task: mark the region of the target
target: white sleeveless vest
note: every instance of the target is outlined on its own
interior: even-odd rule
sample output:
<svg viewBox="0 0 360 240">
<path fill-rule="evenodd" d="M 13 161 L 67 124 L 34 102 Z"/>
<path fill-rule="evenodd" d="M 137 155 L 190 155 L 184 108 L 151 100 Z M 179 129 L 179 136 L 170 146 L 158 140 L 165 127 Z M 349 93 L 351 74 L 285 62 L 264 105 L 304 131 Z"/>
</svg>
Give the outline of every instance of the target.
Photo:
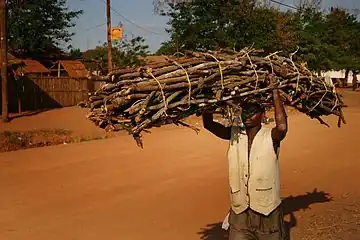
<svg viewBox="0 0 360 240">
<path fill-rule="evenodd" d="M 248 138 L 245 132 L 241 131 L 240 127 L 233 126 L 231 132 L 231 138 L 228 152 L 229 172 L 230 196 L 231 207 L 234 212 L 238 214 L 249 208 L 261 214 L 268 215 L 279 206 L 281 202 L 280 195 L 280 182 L 278 153 L 275 152 L 271 135 L 271 129 L 263 127 L 260 129 L 253 140 L 250 152 L 250 157 L 248 157 Z"/>
</svg>

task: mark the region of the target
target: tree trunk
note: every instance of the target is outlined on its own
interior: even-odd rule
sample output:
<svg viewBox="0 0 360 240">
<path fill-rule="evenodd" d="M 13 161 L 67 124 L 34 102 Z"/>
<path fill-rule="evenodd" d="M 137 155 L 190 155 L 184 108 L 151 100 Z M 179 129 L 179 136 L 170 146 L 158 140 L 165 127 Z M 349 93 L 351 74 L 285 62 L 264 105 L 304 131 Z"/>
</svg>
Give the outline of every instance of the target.
<svg viewBox="0 0 360 240">
<path fill-rule="evenodd" d="M 354 70 L 353 72 L 352 87 L 353 91 L 356 91 L 357 87 L 357 74 Z"/>
<path fill-rule="evenodd" d="M 350 70 L 348 68 L 345 73 L 345 78 L 343 79 L 342 84 L 343 86 L 341 87 L 347 86 L 348 78 Z"/>
</svg>

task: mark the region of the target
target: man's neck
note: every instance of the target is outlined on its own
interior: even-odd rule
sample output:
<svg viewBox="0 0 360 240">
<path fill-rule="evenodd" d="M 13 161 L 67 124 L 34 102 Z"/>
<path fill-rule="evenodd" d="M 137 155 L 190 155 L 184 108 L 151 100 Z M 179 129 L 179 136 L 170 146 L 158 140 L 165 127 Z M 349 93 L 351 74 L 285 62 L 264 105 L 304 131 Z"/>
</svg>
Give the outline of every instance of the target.
<svg viewBox="0 0 360 240">
<path fill-rule="evenodd" d="M 261 128 L 261 125 L 253 127 L 252 128 L 246 129 L 247 136 L 252 139 L 254 138 L 254 137 Z"/>
</svg>

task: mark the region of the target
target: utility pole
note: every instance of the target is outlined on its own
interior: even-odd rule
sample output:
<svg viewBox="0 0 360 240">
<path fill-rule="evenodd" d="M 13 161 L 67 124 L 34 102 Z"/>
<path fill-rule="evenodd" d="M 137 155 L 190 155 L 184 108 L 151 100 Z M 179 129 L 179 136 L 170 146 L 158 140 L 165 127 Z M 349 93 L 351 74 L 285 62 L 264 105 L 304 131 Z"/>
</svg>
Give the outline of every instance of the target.
<svg viewBox="0 0 360 240">
<path fill-rule="evenodd" d="M 2 94 L 2 121 L 4 122 L 8 122 L 8 86 L 7 65 L 7 11 L 6 4 L 5 0 L 0 0 L 0 46 L 1 50 L 0 51 L 1 73 L 1 80 L 2 86 L 1 84 Z"/>
<path fill-rule="evenodd" d="M 111 31 L 111 7 L 110 0 L 106 0 L 106 5 L 107 23 L 107 34 L 108 52 L 108 72 L 110 73 L 112 70 L 112 48 Z"/>
</svg>

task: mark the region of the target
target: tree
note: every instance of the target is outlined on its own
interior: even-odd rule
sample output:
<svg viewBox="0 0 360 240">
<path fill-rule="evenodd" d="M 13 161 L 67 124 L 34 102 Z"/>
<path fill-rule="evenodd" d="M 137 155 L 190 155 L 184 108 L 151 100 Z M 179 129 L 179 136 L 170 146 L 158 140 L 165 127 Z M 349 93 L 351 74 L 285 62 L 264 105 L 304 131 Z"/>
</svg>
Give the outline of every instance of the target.
<svg viewBox="0 0 360 240">
<path fill-rule="evenodd" d="M 351 70 L 360 69 L 359 58 L 360 60 L 360 44 L 358 40 L 360 37 L 360 24 L 355 15 L 353 15 L 343 9 L 335 8 L 331 8 L 329 12 L 323 12 L 315 8 L 305 8 L 295 13 L 296 17 L 295 26 L 296 24 L 297 41 L 296 43 L 300 48 L 298 55 L 302 60 L 306 61 L 311 69 L 318 71 L 331 69 L 336 70 L 348 69 Z"/>
<path fill-rule="evenodd" d="M 156 51 L 155 55 L 170 55 L 175 53 L 178 52 L 178 45 L 173 41 L 165 41 L 167 42 L 162 42 L 160 48 Z"/>
<path fill-rule="evenodd" d="M 300 11 L 304 9 L 320 10 L 321 8 L 322 0 L 299 0 L 296 2 L 298 2 L 297 6 L 300 10 Z"/>
<path fill-rule="evenodd" d="M 357 17 L 344 9 L 332 8 L 327 12 L 320 9 L 321 0 L 298 0 L 298 10 L 285 12 L 275 8 L 261 0 L 194 0 L 190 1 L 172 0 L 165 0 L 167 8 L 162 8 L 162 14 L 170 18 L 167 31 L 170 35 L 170 40 L 163 43 L 157 54 L 172 54 L 179 51 L 183 52 L 187 50 L 203 51 L 221 48 L 239 49 L 250 45 L 269 53 L 280 50 L 287 56 L 296 51 L 294 59 L 306 62 L 310 70 L 319 71 L 333 69 L 349 69 L 353 70 L 360 69 L 360 23 Z"/>
<path fill-rule="evenodd" d="M 154 12 L 161 15 L 165 15 L 170 9 L 170 6 L 180 3 L 190 2 L 193 0 L 153 0 Z"/>
<path fill-rule="evenodd" d="M 297 45 L 297 41 L 296 24 L 295 25 L 296 18 L 294 13 L 290 11 L 285 12 L 279 11 L 277 11 L 275 20 L 276 22 L 276 28 L 275 28 L 277 44 L 276 43 L 278 50 L 283 50 L 283 53 L 288 54 L 296 49 Z"/>
<path fill-rule="evenodd" d="M 195 0 L 153 0 L 154 12 L 161 15 L 165 15 L 171 8 L 171 6 L 181 3 L 188 3 L 193 1 Z M 258 6 L 263 6 L 268 7 L 271 5 L 272 1 L 270 0 L 258 0 L 256 2 Z M 317 1 L 322 1 L 320 0 L 314 0 Z"/>
<path fill-rule="evenodd" d="M 225 48 L 238 49 L 246 46 L 253 45 L 258 48 L 262 48 L 267 51 L 274 50 L 277 44 L 276 37 L 276 25 L 275 21 L 277 12 L 275 9 L 263 7 L 260 1 L 254 0 L 195 0 L 186 2 L 168 3 L 169 10 L 164 14 L 170 17 L 169 26 L 167 30 L 170 34 L 171 38 L 169 42 L 163 44 L 161 52 L 174 52 L 176 46 L 176 50 L 196 50 L 201 51 L 209 49 Z"/>
<path fill-rule="evenodd" d="M 335 47 L 326 41 L 328 34 L 327 30 L 327 26 L 325 22 L 325 17 L 324 13 L 313 8 L 309 8 L 303 9 L 293 14 L 295 15 L 295 30 L 297 38 L 296 41 L 296 45 L 300 48 L 295 57 L 299 58 L 303 61 L 307 62 L 308 66 L 313 70 L 318 71 L 332 68 L 334 64 L 333 61 L 335 59 L 336 51 Z"/>
<path fill-rule="evenodd" d="M 46 58 L 51 53 L 59 53 L 61 50 L 61 45 L 69 42 L 74 34 L 69 32 L 69 28 L 74 26 L 73 20 L 83 13 L 80 11 L 70 11 L 66 6 L 66 0 L 35 0 L 37 1 L 29 0 L 8 0 L 8 32 L 9 50 L 19 56 L 24 57 L 30 57 L 36 59 Z"/>
<path fill-rule="evenodd" d="M 70 48 L 69 55 L 70 53 L 70 57 L 75 58 L 80 58 L 82 57 L 82 53 L 80 49 L 78 48 L 76 48 L 76 49 L 71 46 L 68 48 Z"/>
<path fill-rule="evenodd" d="M 143 63 L 142 57 L 149 55 L 148 47 L 145 43 L 145 39 L 141 37 L 128 38 L 126 35 L 123 40 L 114 42 L 112 46 L 112 62 L 115 67 L 121 67 L 139 65 Z M 99 46 L 94 49 L 86 51 L 83 55 L 83 59 L 94 61 L 101 62 L 101 68 L 107 68 L 107 43 L 105 43 L 101 46 Z"/>
<path fill-rule="evenodd" d="M 130 39 L 126 37 L 125 39 L 121 41 L 117 41 L 114 46 L 117 50 L 115 53 L 116 64 L 119 66 L 124 66 L 139 65 L 143 63 L 142 57 L 149 55 L 149 46 L 145 43 L 145 39 L 142 37 L 138 36 Z"/>
<path fill-rule="evenodd" d="M 359 61 L 360 55 L 360 45 L 359 41 L 360 37 L 360 22 L 358 21 L 356 16 L 350 13 L 344 9 L 336 8 L 331 8 L 330 13 L 326 17 L 327 31 L 329 32 L 327 42 L 334 45 L 337 47 L 337 59 L 336 64 L 333 68 L 340 69 L 347 69 L 355 71 L 360 69 L 360 65 Z"/>
</svg>

